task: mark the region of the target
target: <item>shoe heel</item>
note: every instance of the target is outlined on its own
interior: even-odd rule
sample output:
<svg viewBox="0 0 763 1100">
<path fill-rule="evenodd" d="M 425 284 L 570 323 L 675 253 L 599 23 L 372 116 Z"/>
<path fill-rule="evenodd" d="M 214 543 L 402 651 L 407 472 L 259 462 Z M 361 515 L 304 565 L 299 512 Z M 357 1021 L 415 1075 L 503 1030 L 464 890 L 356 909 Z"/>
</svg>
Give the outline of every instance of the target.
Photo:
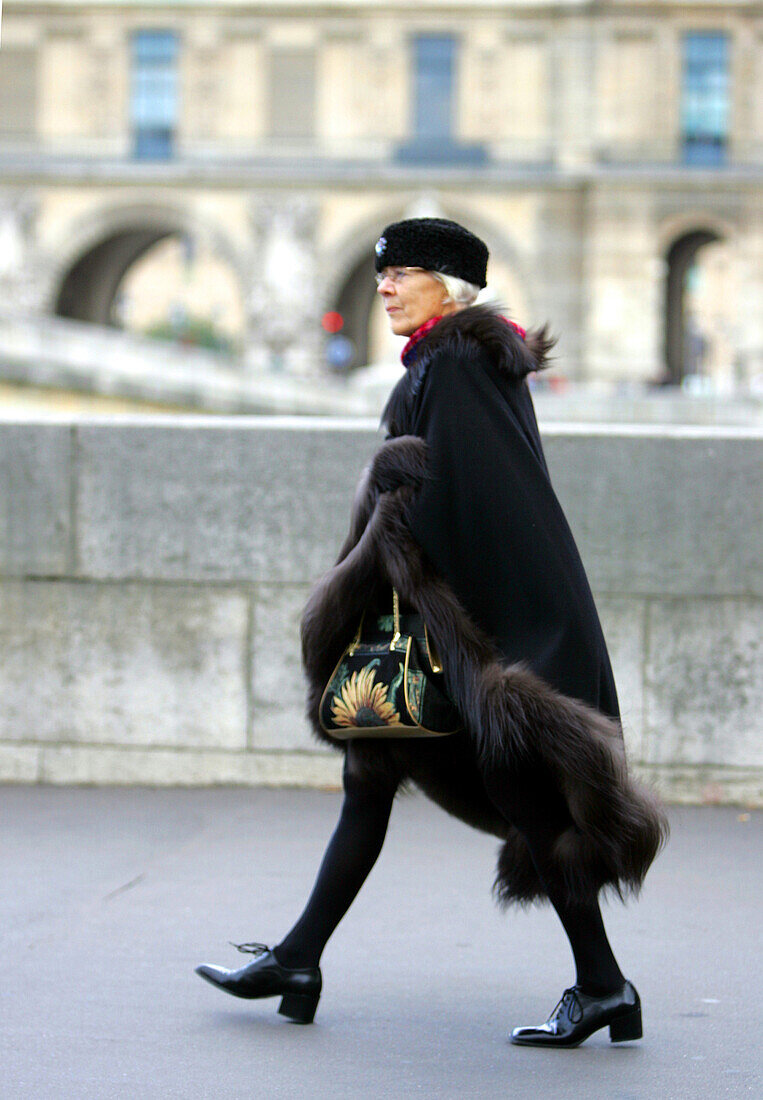
<svg viewBox="0 0 763 1100">
<path fill-rule="evenodd" d="M 277 1012 L 296 1022 L 307 1024 L 313 1022 L 319 999 L 319 994 L 288 994 L 283 996 Z"/>
<path fill-rule="evenodd" d="M 639 1039 L 643 1036 L 641 1008 L 635 1008 L 630 1012 L 611 1021 L 609 1028 L 610 1042 L 619 1042 Z"/>
</svg>

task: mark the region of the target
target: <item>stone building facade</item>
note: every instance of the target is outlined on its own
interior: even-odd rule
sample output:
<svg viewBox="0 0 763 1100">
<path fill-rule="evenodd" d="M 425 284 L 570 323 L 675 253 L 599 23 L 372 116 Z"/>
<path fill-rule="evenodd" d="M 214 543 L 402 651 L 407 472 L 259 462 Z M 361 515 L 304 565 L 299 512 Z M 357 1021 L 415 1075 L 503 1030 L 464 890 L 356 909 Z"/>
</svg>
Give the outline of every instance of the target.
<svg viewBox="0 0 763 1100">
<path fill-rule="evenodd" d="M 0 51 L 0 310 L 116 324 L 119 293 L 130 270 L 163 239 L 189 240 L 228 269 L 242 331 L 242 370 L 327 371 L 323 315 L 340 312 L 356 366 L 394 354 L 374 303 L 372 248 L 384 223 L 411 214 L 436 213 L 463 221 L 484 237 L 492 250 L 490 291 L 526 326 L 548 320 L 558 336 L 559 367 L 572 380 L 622 387 L 712 373 L 720 389 L 749 389 L 763 373 L 763 12 L 759 3 L 667 0 L 450 0 L 363 2 L 359 0 L 137 3 L 130 0 L 5 0 Z"/>
</svg>

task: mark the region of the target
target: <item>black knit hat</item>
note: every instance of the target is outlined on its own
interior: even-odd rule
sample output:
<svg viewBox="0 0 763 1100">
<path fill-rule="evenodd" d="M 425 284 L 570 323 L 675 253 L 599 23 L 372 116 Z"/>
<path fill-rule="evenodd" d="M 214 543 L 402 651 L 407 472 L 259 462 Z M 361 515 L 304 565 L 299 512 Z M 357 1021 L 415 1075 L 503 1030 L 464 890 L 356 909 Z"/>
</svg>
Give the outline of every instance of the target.
<svg viewBox="0 0 763 1100">
<path fill-rule="evenodd" d="M 378 273 L 388 266 L 413 266 L 457 277 L 481 288 L 485 288 L 488 248 L 481 239 L 453 220 L 435 218 L 414 218 L 390 224 L 384 230 L 375 247 L 375 268 Z"/>
</svg>

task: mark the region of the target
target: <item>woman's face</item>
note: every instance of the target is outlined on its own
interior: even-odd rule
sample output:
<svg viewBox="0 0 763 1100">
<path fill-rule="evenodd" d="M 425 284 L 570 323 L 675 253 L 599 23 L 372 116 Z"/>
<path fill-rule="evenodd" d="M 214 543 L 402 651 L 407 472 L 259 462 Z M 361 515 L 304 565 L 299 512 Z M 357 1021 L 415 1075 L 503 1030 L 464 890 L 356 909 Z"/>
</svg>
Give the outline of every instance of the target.
<svg viewBox="0 0 763 1100">
<path fill-rule="evenodd" d="M 416 267 L 384 267 L 377 290 L 382 298 L 394 335 L 409 336 L 424 323 L 432 318 L 449 314 L 456 310 L 455 303 L 445 301 L 447 293 L 441 282 L 428 272 Z"/>
</svg>

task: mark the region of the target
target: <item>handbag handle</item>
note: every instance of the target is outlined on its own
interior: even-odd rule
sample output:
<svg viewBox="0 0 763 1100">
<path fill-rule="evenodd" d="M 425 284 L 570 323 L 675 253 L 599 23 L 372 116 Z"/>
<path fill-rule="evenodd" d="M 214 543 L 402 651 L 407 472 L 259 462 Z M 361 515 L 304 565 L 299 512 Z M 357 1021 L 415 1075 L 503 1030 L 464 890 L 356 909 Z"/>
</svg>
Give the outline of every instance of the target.
<svg viewBox="0 0 763 1100">
<path fill-rule="evenodd" d="M 393 608 L 394 632 L 388 650 L 393 651 L 401 636 L 400 629 L 399 596 L 395 588 L 392 588 L 393 596 Z"/>
<path fill-rule="evenodd" d="M 393 652 L 401 636 L 400 625 L 399 595 L 393 585 L 392 591 L 393 595 L 393 636 L 389 645 L 389 650 Z M 428 658 L 433 672 L 438 673 L 442 672 L 442 664 L 430 640 L 426 624 L 424 624 L 425 640 Z M 360 643 L 363 620 L 365 616 L 365 611 L 361 617 L 354 639 L 348 649 L 349 656 L 353 656 Z"/>
<path fill-rule="evenodd" d="M 399 597 L 395 588 L 393 586 L 393 619 L 394 623 L 393 634 L 389 647 L 389 651 L 394 651 L 395 647 L 401 636 L 400 625 Z M 365 616 L 365 611 L 361 617 L 354 639 L 348 649 L 348 655 L 353 656 L 360 642 L 363 620 Z"/>
</svg>

